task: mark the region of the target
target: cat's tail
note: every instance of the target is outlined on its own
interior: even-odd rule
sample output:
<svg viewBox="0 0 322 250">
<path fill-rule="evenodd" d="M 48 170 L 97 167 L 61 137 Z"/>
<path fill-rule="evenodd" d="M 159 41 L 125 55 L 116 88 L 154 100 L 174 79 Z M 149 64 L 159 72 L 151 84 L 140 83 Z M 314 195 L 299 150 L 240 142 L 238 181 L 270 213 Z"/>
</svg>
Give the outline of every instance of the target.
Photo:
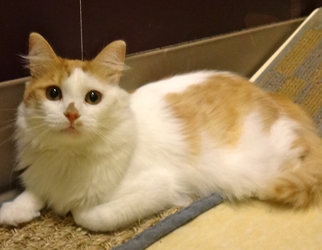
<svg viewBox="0 0 322 250">
<path fill-rule="evenodd" d="M 264 192 L 262 198 L 274 202 L 285 204 L 297 208 L 306 208 L 313 205 L 318 205 L 322 203 L 322 142 L 320 138 L 316 138 L 315 143 L 299 157 L 297 163 L 286 166 L 283 171 L 273 178 Z"/>
</svg>

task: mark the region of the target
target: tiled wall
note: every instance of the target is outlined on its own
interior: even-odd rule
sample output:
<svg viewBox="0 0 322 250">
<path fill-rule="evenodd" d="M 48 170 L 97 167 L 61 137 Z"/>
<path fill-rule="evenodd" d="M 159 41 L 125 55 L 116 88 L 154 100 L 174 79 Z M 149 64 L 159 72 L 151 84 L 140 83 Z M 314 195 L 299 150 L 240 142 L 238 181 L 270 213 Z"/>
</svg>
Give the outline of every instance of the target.
<svg viewBox="0 0 322 250">
<path fill-rule="evenodd" d="M 231 0 L 187 0 L 183 1 L 163 0 L 137 0 L 133 1 L 125 0 L 57 0 L 53 1 L 37 0 L 0 0 L 0 61 L 1 65 L 0 76 L 0 81 L 4 81 L 25 76 L 29 73 L 22 68 L 19 54 L 27 53 L 28 41 L 28 34 L 33 31 L 41 33 L 52 45 L 58 54 L 64 57 L 90 59 L 108 43 L 116 39 L 124 39 L 128 45 L 128 53 L 133 53 L 174 44 L 230 32 L 264 24 L 281 21 L 307 15 L 315 8 L 322 4 L 322 0 L 245 0 L 241 1 Z"/>
</svg>

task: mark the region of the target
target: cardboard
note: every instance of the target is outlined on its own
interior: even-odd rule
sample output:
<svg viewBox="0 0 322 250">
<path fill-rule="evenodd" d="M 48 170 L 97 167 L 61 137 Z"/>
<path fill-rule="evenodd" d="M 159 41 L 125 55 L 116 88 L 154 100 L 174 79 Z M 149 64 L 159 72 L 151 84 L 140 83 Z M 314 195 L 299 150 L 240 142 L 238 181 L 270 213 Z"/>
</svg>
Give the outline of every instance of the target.
<svg viewBox="0 0 322 250">
<path fill-rule="evenodd" d="M 128 90 L 132 90 L 137 88 L 146 83 L 160 79 L 175 74 L 204 69 L 212 69 L 233 71 L 245 76 L 250 77 L 292 33 L 301 23 L 304 19 L 303 18 L 234 33 L 168 47 L 128 56 L 126 59 L 126 65 L 130 68 L 122 75 L 120 86 Z M 14 190 L 16 187 L 16 177 L 12 170 L 15 165 L 15 154 L 13 138 L 14 132 L 14 121 L 17 107 L 22 100 L 24 84 L 29 78 L 22 78 L 14 80 L 0 83 L 0 203 L 6 200 L 11 199 L 17 194 Z"/>
</svg>

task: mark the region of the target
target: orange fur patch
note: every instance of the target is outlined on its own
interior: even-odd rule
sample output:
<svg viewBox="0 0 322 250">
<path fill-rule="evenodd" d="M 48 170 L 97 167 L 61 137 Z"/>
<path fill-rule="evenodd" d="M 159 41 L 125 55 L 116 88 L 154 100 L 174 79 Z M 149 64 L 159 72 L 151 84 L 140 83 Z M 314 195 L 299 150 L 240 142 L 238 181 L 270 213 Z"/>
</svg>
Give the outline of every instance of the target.
<svg viewBox="0 0 322 250">
<path fill-rule="evenodd" d="M 266 93 L 242 77 L 232 76 L 223 74 L 211 77 L 204 83 L 192 85 L 181 93 L 170 93 L 165 97 L 175 116 L 183 122 L 183 132 L 187 139 L 192 160 L 200 154 L 201 148 L 201 133 L 206 133 L 219 147 L 236 145 L 243 132 L 243 125 L 246 115 L 254 111 L 259 113 L 262 120 L 263 132 L 269 135 L 271 127 L 281 116 L 285 116 L 297 122 L 300 126 L 295 132 L 297 137 L 290 146 L 290 150 L 297 150 L 298 154 L 295 158 L 288 161 L 280 168 L 280 173 L 271 180 L 265 190 L 260 191 L 259 198 L 291 205 L 295 207 L 306 207 L 311 204 L 316 204 L 322 201 L 322 141 L 317 135 L 313 121 L 301 108 L 279 93 Z"/>
<path fill-rule="evenodd" d="M 245 116 L 253 110 L 257 109 L 263 106 L 267 106 L 268 108 L 261 108 L 260 113 L 263 119 L 264 127 L 268 129 L 279 117 L 277 109 L 271 104 L 271 99 L 263 92 L 247 80 L 241 77 L 223 74 L 211 77 L 204 83 L 189 86 L 183 93 L 169 93 L 166 98 L 174 112 L 175 116 L 184 122 L 184 126 L 183 133 L 185 134 L 190 146 L 191 154 L 197 156 L 201 149 L 201 132 L 204 131 L 217 143 L 221 146 L 228 145 L 232 146 L 236 144 L 243 132 L 243 124 Z M 258 105 L 258 102 L 264 102 L 264 105 Z"/>
<path fill-rule="evenodd" d="M 77 60 L 69 60 L 58 58 L 57 62 L 48 70 L 36 78 L 32 77 L 29 84 L 26 89 L 24 95 L 24 102 L 26 106 L 35 105 L 35 103 L 40 101 L 46 99 L 46 88 L 50 86 L 60 86 L 64 79 L 70 76 L 74 69 L 78 67 L 81 68 L 84 62 Z"/>
</svg>

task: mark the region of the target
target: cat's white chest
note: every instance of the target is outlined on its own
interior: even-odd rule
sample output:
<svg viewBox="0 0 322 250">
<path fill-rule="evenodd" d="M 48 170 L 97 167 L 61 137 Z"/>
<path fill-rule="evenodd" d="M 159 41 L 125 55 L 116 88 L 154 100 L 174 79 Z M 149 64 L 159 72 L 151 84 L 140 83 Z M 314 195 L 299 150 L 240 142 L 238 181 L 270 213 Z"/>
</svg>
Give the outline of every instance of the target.
<svg viewBox="0 0 322 250">
<path fill-rule="evenodd" d="M 86 164 L 88 164 L 87 159 L 75 159 L 78 157 L 65 154 L 63 155 L 60 150 L 57 152 L 54 151 L 50 152 L 42 152 L 35 155 L 31 165 L 26 170 L 22 176 L 23 181 L 28 188 L 43 197 L 46 202 L 54 207 L 59 213 L 66 213 L 68 207 L 77 203 L 82 202 L 86 203 L 86 201 L 81 201 L 81 195 L 84 195 L 89 189 L 88 175 L 85 175 L 84 170 Z M 29 159 L 32 158 L 28 154 Z"/>
</svg>

